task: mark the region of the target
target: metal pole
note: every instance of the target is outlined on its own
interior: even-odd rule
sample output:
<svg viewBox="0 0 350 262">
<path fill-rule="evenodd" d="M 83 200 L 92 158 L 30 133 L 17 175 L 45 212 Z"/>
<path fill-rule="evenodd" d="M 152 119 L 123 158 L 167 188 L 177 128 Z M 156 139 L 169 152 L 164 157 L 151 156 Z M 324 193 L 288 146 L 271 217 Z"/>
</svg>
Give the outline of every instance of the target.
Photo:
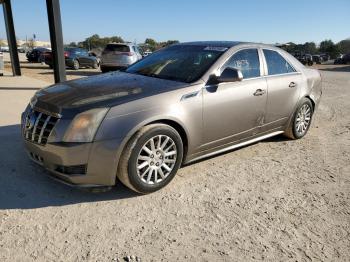
<svg viewBox="0 0 350 262">
<path fill-rule="evenodd" d="M 20 76 L 21 74 L 20 66 L 17 47 L 16 37 L 13 20 L 11 4 L 10 0 L 3 0 L 3 10 L 7 35 L 8 42 L 12 67 L 12 71 L 14 76 Z"/>
<path fill-rule="evenodd" d="M 63 36 L 62 31 L 60 8 L 59 0 L 46 0 L 47 8 L 48 20 L 50 32 L 50 38 L 52 50 L 53 59 L 54 77 L 56 83 L 66 81 L 65 61 L 64 54 Z"/>
</svg>

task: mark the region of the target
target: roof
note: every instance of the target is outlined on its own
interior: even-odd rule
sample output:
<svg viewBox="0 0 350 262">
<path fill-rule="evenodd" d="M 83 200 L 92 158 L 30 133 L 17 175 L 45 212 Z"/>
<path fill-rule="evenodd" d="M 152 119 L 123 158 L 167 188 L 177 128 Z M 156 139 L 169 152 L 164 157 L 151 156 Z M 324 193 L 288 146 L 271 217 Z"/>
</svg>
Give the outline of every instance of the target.
<svg viewBox="0 0 350 262">
<path fill-rule="evenodd" d="M 194 42 L 186 42 L 178 44 L 180 45 L 188 45 L 205 46 L 218 46 L 223 47 L 230 48 L 239 44 L 243 43 L 244 42 L 234 41 L 196 41 Z"/>
</svg>

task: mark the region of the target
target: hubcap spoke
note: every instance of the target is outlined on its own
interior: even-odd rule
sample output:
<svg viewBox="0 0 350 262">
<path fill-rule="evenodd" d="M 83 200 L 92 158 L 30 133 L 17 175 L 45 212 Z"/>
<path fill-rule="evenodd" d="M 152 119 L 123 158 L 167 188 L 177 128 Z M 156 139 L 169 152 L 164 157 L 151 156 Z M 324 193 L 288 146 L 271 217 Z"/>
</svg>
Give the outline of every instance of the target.
<svg viewBox="0 0 350 262">
<path fill-rule="evenodd" d="M 150 169 L 148 173 L 147 179 L 147 183 L 149 183 L 151 179 L 153 171 L 153 169 Z"/>
<path fill-rule="evenodd" d="M 156 151 L 155 150 L 155 145 L 153 137 L 150 141 L 151 149 L 152 152 Z"/>
<path fill-rule="evenodd" d="M 152 152 L 146 145 L 141 149 L 145 151 L 150 155 L 152 154 Z"/>
<path fill-rule="evenodd" d="M 162 149 L 164 149 L 165 146 L 168 142 L 170 138 L 168 137 L 166 137 L 165 141 L 163 143 L 160 147 Z"/>
<path fill-rule="evenodd" d="M 147 160 L 146 162 L 145 160 L 144 162 L 136 168 L 141 169 L 147 166 L 148 164 Z"/>
</svg>

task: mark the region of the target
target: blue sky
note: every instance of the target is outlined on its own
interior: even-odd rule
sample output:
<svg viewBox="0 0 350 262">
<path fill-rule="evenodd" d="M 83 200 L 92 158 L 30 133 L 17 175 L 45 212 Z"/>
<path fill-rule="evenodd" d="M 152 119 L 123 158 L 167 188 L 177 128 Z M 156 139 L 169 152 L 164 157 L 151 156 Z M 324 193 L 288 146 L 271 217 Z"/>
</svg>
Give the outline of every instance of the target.
<svg viewBox="0 0 350 262">
<path fill-rule="evenodd" d="M 319 42 L 325 39 L 331 39 L 336 42 L 350 37 L 350 0 L 335 0 L 331 1 L 323 0 L 246 0 L 242 1 L 226 0 L 162 0 L 135 1 L 122 0 L 61 0 L 61 9 L 63 24 L 64 41 L 68 43 L 72 41 L 81 41 L 95 33 L 104 36 L 118 35 L 129 41 L 143 42 L 145 38 L 150 37 L 160 41 L 175 39 L 182 41 L 207 40 L 236 40 L 271 43 L 292 41 L 298 43 L 309 41 Z M 34 32 L 38 40 L 49 40 L 45 0 L 12 0 L 12 5 L 14 16 L 16 33 L 19 38 L 31 37 Z M 1 7 L 0 12 L 0 38 L 6 38 Z"/>
</svg>

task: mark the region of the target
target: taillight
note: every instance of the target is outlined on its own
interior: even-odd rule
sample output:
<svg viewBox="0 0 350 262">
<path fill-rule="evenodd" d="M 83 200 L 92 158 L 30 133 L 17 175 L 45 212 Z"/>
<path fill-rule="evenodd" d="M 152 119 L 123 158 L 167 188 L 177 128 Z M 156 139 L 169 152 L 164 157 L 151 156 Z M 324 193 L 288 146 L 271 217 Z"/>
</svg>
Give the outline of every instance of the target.
<svg viewBox="0 0 350 262">
<path fill-rule="evenodd" d="M 64 52 L 64 56 L 65 58 L 69 57 L 70 53 L 66 51 Z"/>
</svg>

